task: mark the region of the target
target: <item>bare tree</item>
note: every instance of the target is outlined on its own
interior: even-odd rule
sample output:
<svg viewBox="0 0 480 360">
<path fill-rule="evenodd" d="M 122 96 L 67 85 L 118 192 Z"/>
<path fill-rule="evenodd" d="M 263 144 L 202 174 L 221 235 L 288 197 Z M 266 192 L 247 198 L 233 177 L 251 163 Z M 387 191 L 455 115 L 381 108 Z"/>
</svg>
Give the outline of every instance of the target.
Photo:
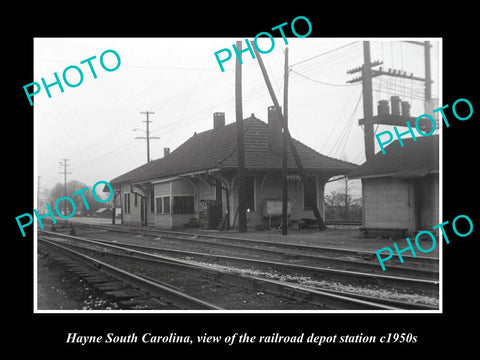
<svg viewBox="0 0 480 360">
<path fill-rule="evenodd" d="M 326 204 L 326 217 L 330 220 L 358 220 L 361 216 L 361 201 L 353 197 L 353 193 L 356 185 L 346 177 L 338 180 L 338 187 L 336 191 L 333 191 L 329 194 L 325 196 Z"/>
<path fill-rule="evenodd" d="M 80 194 L 73 195 L 74 192 L 78 191 L 87 187 L 85 183 L 76 180 L 72 180 L 67 183 L 67 192 L 66 196 L 72 199 L 75 205 L 76 213 L 86 214 L 93 213 L 97 210 L 102 207 L 102 204 L 96 201 L 93 196 L 91 188 L 82 192 L 82 193 L 85 198 L 85 202 L 83 200 Z M 50 205 L 53 207 L 58 200 L 59 199 L 65 196 L 65 190 L 63 184 L 57 183 L 52 189 L 46 192 Z M 71 203 L 66 200 L 61 201 L 66 201 L 67 213 L 68 214 L 72 213 L 72 207 Z M 85 204 L 86 202 L 88 205 L 88 210 Z"/>
</svg>

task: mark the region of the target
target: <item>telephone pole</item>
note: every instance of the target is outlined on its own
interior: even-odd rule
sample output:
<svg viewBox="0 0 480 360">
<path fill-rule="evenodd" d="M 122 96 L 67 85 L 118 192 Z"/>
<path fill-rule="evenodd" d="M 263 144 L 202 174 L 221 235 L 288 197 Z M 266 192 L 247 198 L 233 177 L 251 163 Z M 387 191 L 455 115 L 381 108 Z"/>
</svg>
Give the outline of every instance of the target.
<svg viewBox="0 0 480 360">
<path fill-rule="evenodd" d="M 305 187 L 309 189 L 313 186 L 317 185 L 313 182 L 311 182 L 307 175 L 305 171 L 299 155 L 294 142 L 286 125 L 284 116 L 281 110 L 276 96 L 267 73 L 266 69 L 260 54 L 256 48 L 253 40 L 251 40 L 251 45 L 253 48 L 256 56 L 263 76 L 268 90 L 278 114 L 278 118 L 282 127 L 287 138 L 290 149 L 293 157 L 297 166 L 298 171 Z M 325 230 L 326 226 L 315 202 L 312 206 L 312 210 L 318 223 L 319 229 L 321 230 Z"/>
<path fill-rule="evenodd" d="M 245 171 L 244 158 L 244 141 L 243 116 L 242 93 L 242 67 L 237 53 L 237 57 L 235 71 L 235 99 L 236 117 L 237 139 L 237 155 L 238 153 L 237 162 L 238 192 L 239 206 L 238 210 L 239 222 L 239 232 L 247 232 L 246 205 L 245 207 L 246 193 Z M 241 58 L 242 41 L 237 41 L 236 46 L 239 51 Z"/>
<path fill-rule="evenodd" d="M 362 75 L 346 82 L 351 83 L 362 81 L 363 99 L 364 118 L 359 120 L 359 125 L 364 125 L 364 140 L 366 161 L 370 160 L 375 155 L 375 149 L 373 125 L 377 124 L 401 126 L 406 126 L 406 121 L 416 121 L 408 114 L 397 115 L 391 114 L 379 114 L 376 116 L 373 115 L 373 101 L 372 78 L 382 75 L 419 81 L 426 81 L 429 85 L 431 82 L 419 77 L 413 76 L 413 72 L 408 75 L 406 71 L 389 68 L 387 72 L 381 67 L 377 69 L 373 69 L 373 67 L 384 64 L 381 60 L 372 62 L 370 58 L 370 41 L 363 41 L 364 59 L 364 65 L 346 71 L 350 74 L 361 72 Z M 429 131 L 428 129 L 429 123 L 421 121 L 419 125 L 421 129 Z M 431 91 L 426 87 L 426 94 Z"/>
<path fill-rule="evenodd" d="M 150 162 L 150 144 L 149 146 L 150 139 L 159 139 L 159 137 L 154 137 L 150 136 L 149 125 L 152 121 L 149 120 L 149 114 L 156 114 L 153 112 L 147 111 L 145 112 L 140 112 L 140 114 L 146 114 L 146 120 L 144 121 L 142 121 L 146 123 L 146 129 L 145 134 L 146 132 L 146 137 L 135 137 L 135 139 L 146 139 L 147 141 L 147 163 Z M 133 129 L 133 131 L 139 130 L 141 129 Z"/>
<path fill-rule="evenodd" d="M 425 80 L 424 78 L 425 86 L 425 109 L 426 113 L 433 111 L 433 104 L 431 104 L 432 98 L 432 84 L 433 82 L 431 74 L 431 57 L 430 50 L 432 46 L 429 41 L 419 42 L 421 41 L 406 41 L 406 42 L 424 47 L 424 52 Z"/>
<path fill-rule="evenodd" d="M 288 183 L 287 179 L 288 171 L 288 139 L 286 134 L 286 130 L 283 130 L 283 149 L 282 180 L 282 235 L 287 235 L 288 231 Z M 288 46 L 285 49 L 284 82 L 284 100 L 283 98 L 284 124 L 285 128 L 288 129 L 288 71 L 289 73 L 288 64 Z"/>
<path fill-rule="evenodd" d="M 37 207 L 38 209 L 40 194 L 40 180 L 41 176 L 37 176 Z"/>
<path fill-rule="evenodd" d="M 430 50 L 431 46 L 429 41 L 425 41 L 424 44 L 425 67 L 425 100 L 430 102 L 431 98 L 431 87 L 432 83 L 431 74 L 431 67 Z"/>
<path fill-rule="evenodd" d="M 345 220 L 348 221 L 349 215 L 349 206 L 348 201 L 349 203 L 348 196 L 348 179 L 346 176 L 344 180 L 345 182 Z"/>
<path fill-rule="evenodd" d="M 64 169 L 63 172 L 59 172 L 59 174 L 64 174 L 64 196 L 67 197 L 67 174 L 71 174 L 71 172 L 67 172 L 67 166 L 69 166 L 71 165 L 67 163 L 69 159 L 65 158 L 60 161 L 59 163 L 61 167 L 62 165 Z M 68 202 L 64 201 L 64 216 L 66 216 L 67 212 L 67 203 Z"/>
<path fill-rule="evenodd" d="M 364 63 L 362 71 L 363 81 L 362 83 L 363 87 L 363 97 L 364 119 L 370 119 L 373 115 L 373 99 L 372 80 L 371 69 L 372 65 L 370 57 L 370 41 L 363 41 L 364 59 Z M 373 140 L 374 134 L 373 124 L 367 124 L 367 122 L 364 126 L 365 147 L 366 155 L 366 159 L 368 160 L 372 158 L 375 152 L 374 149 L 374 141 L 368 141 L 365 139 Z"/>
<path fill-rule="evenodd" d="M 365 155 L 367 161 L 371 159 L 375 153 L 374 140 L 374 134 L 373 123 L 370 122 L 373 116 L 373 101 L 372 78 L 373 78 L 372 67 L 381 64 L 381 62 L 371 62 L 370 49 L 370 41 L 363 41 L 364 62 L 363 66 L 346 72 L 350 74 L 361 71 L 361 78 L 357 78 L 349 81 L 348 82 L 362 81 L 362 91 L 364 119 L 366 120 L 364 124 L 364 137 Z"/>
</svg>

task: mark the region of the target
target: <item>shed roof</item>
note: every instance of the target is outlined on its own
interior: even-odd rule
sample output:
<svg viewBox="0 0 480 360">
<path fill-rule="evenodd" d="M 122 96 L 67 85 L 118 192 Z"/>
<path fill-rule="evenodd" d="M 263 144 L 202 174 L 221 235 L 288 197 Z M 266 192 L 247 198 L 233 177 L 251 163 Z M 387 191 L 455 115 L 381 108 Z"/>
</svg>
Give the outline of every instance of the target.
<svg viewBox="0 0 480 360">
<path fill-rule="evenodd" d="M 403 148 L 398 140 L 394 141 L 385 148 L 385 155 L 380 152 L 376 153 L 372 159 L 367 161 L 359 167 L 348 174 L 349 178 L 361 178 L 387 176 L 398 177 L 419 177 L 434 172 L 438 172 L 439 166 L 439 139 L 438 134 L 426 137 L 418 137 L 415 142 L 412 138 L 401 139 L 404 144 Z"/>
<path fill-rule="evenodd" d="M 150 162 L 132 170 L 110 181 L 111 185 L 118 185 L 124 183 L 136 183 L 149 180 L 168 177 L 200 171 L 216 169 L 236 169 L 237 165 L 236 132 L 236 123 L 232 123 L 222 127 L 195 134 L 167 156 Z M 253 115 L 244 120 L 244 134 L 245 168 L 255 170 L 266 169 L 270 170 L 282 168 L 282 154 L 273 153 L 269 147 L 268 132 L 268 124 L 256 118 Z M 322 155 L 309 147 L 294 139 L 295 144 L 304 168 L 308 170 L 319 170 L 327 172 L 332 175 L 344 174 L 358 166 L 358 165 Z M 288 167 L 293 169 L 297 167 L 289 149 L 288 160 Z"/>
</svg>

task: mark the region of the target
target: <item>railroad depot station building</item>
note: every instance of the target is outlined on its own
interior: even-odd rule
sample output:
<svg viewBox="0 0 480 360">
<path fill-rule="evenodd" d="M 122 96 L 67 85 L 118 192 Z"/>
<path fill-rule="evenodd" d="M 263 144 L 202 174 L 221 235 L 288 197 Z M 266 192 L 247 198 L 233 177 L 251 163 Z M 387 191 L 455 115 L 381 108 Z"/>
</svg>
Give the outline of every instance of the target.
<svg viewBox="0 0 480 360">
<path fill-rule="evenodd" d="M 195 134 L 172 152 L 165 148 L 164 157 L 145 164 L 111 180 L 111 184 L 122 208 L 121 223 L 127 225 L 157 226 L 163 228 L 182 228 L 189 225 L 212 229 L 231 227 L 238 227 L 237 211 L 239 202 L 238 197 L 236 133 L 236 122 L 225 125 L 225 113 L 213 113 L 213 129 Z M 274 107 L 268 107 L 268 124 L 253 116 L 243 120 L 246 181 L 247 226 L 251 228 L 263 228 L 267 226 L 278 226 L 281 220 L 282 188 L 281 174 L 282 168 L 282 129 Z M 358 167 L 357 165 L 323 155 L 294 139 L 295 145 L 306 174 L 315 180 L 315 187 L 306 190 L 300 178 L 295 161 L 289 149 L 288 156 L 288 198 L 289 220 L 294 223 L 304 218 L 315 219 L 311 207 L 315 202 L 320 213 L 324 218 L 324 189 L 326 182 L 334 176 L 344 175 Z"/>
<path fill-rule="evenodd" d="M 439 135 L 433 135 L 425 137 L 418 136 L 415 141 L 411 138 L 403 138 L 403 148 L 398 140 L 391 143 L 385 148 L 385 154 L 379 152 L 359 167 L 348 174 L 349 179 L 362 179 L 362 230 L 372 235 L 399 238 L 424 230 L 432 231 L 432 227 L 440 223 L 439 216 Z"/>
</svg>

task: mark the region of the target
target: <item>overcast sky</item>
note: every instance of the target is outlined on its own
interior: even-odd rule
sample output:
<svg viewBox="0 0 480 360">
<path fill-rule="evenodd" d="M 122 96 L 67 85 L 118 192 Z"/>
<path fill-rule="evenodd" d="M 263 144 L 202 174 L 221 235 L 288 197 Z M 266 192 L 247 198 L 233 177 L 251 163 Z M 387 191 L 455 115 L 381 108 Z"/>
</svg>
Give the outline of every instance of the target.
<svg viewBox="0 0 480 360">
<path fill-rule="evenodd" d="M 49 189 L 59 182 L 64 183 L 59 162 L 64 158 L 69 158 L 68 178 L 84 182 L 90 187 L 99 180 L 110 180 L 146 162 L 146 141 L 133 138 L 145 134 L 135 128 L 145 129 L 145 116 L 139 112 L 152 111 L 150 129 L 152 135 L 161 139 L 149 141 L 151 158 L 156 159 L 163 156 L 163 147 L 169 147 L 171 152 L 195 133 L 213 128 L 213 112 L 225 112 L 227 124 L 235 121 L 234 87 L 234 58 L 224 64 L 225 72 L 221 72 L 213 53 L 223 48 L 231 48 L 237 39 L 223 38 L 35 38 L 34 45 L 34 81 L 40 83 L 43 76 L 48 84 L 54 81 L 54 71 L 61 77 L 64 69 L 73 64 L 83 69 L 84 79 L 80 86 L 73 88 L 64 85 L 63 94 L 56 85 L 50 88 L 52 97 L 48 98 L 44 89 L 34 97 L 34 110 L 37 174 L 40 178 L 40 189 Z M 362 39 L 288 38 L 290 71 L 289 84 L 289 126 L 293 137 L 323 154 L 360 164 L 365 161 L 362 129 L 358 124 L 358 119 L 363 117 L 361 81 L 352 85 L 345 82 L 360 74 L 348 75 L 346 71 L 363 63 Z M 371 59 L 384 61 L 383 67 L 402 70 L 420 77 L 424 76 L 423 47 L 393 39 L 371 39 Z M 243 57 L 243 103 L 244 119 L 253 113 L 261 120 L 267 121 L 267 109 L 272 103 L 257 61 L 244 52 Z M 374 110 L 376 114 L 377 101 L 397 94 L 412 104 L 411 116 L 417 116 L 424 113 L 423 97 L 424 83 L 416 81 L 381 76 L 374 79 Z M 271 52 L 262 56 L 279 101 L 283 103 L 283 72 L 285 43 L 282 38 L 275 38 L 275 47 Z M 439 39 L 410 39 L 432 41 L 432 97 L 439 98 L 440 48 Z M 100 54 L 109 49 L 115 50 L 121 56 L 121 65 L 116 71 L 108 72 L 103 70 L 99 63 Z M 98 76 L 94 80 L 87 64 L 79 63 L 93 56 L 98 56 L 92 63 Z M 108 66 L 116 65 L 114 57 L 110 54 L 104 58 Z M 263 50 L 269 48 L 269 39 L 258 42 Z M 70 81 L 75 83 L 74 71 L 68 71 Z M 385 130 L 381 125 L 376 132 Z"/>
</svg>

